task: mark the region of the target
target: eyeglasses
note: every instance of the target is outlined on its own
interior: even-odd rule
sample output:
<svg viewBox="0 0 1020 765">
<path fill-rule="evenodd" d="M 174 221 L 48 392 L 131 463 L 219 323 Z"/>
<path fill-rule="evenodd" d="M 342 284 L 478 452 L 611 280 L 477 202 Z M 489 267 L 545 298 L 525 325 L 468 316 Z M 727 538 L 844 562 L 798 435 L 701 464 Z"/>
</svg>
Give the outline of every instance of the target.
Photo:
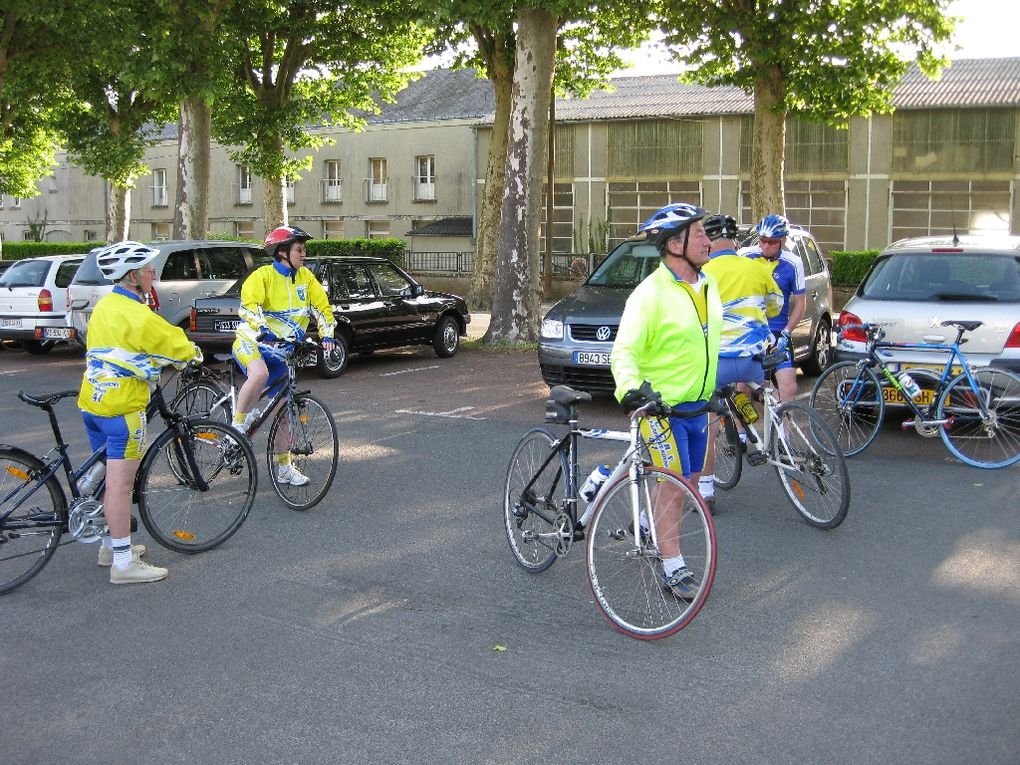
<svg viewBox="0 0 1020 765">
<path fill-rule="evenodd" d="M 759 240 L 760 244 L 765 245 L 774 245 L 782 243 L 782 238 L 761 237 Z"/>
</svg>

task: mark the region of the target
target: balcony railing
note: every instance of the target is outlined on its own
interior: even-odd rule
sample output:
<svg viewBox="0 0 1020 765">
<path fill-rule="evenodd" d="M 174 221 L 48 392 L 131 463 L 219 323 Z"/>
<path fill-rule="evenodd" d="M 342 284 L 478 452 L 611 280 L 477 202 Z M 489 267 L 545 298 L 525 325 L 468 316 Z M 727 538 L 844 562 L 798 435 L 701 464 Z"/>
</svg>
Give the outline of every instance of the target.
<svg viewBox="0 0 1020 765">
<path fill-rule="evenodd" d="M 414 191 L 414 201 L 434 201 L 436 198 L 436 180 L 434 176 L 426 180 L 416 175 L 412 177 L 412 187 Z"/>
<path fill-rule="evenodd" d="M 154 185 L 150 187 L 151 193 L 151 207 L 163 207 L 167 206 L 167 190 L 166 186 L 158 185 Z"/>
<path fill-rule="evenodd" d="M 387 194 L 387 181 L 380 181 L 368 178 L 365 181 L 365 201 L 368 203 L 385 203 L 388 201 Z"/>
<path fill-rule="evenodd" d="M 324 204 L 338 204 L 342 202 L 342 179 L 338 178 L 328 178 L 320 181 L 322 191 L 321 202 Z"/>
<path fill-rule="evenodd" d="M 236 205 L 245 206 L 252 205 L 252 190 L 251 186 L 241 186 L 237 183 L 233 183 L 232 187 L 234 194 L 234 204 Z"/>
</svg>

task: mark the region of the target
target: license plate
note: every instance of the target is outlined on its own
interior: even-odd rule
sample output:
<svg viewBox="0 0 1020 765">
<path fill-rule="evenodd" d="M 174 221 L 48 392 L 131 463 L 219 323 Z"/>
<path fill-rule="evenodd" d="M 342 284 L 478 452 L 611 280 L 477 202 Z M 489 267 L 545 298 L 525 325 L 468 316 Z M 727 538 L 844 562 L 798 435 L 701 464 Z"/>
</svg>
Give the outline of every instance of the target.
<svg viewBox="0 0 1020 765">
<path fill-rule="evenodd" d="M 43 337 L 49 339 L 71 339 L 74 335 L 74 329 L 70 328 L 43 328 Z"/>
<path fill-rule="evenodd" d="M 5 327 L 21 327 L 21 319 L 16 319 L 6 318 L 1 320 L 0 321 L 0 326 Z"/>
<path fill-rule="evenodd" d="M 238 326 L 242 323 L 241 320 L 216 320 L 214 323 L 215 331 L 220 332 L 234 332 Z"/>
<path fill-rule="evenodd" d="M 580 351 L 574 353 L 574 363 L 581 366 L 609 366 L 610 362 L 610 352 L 588 352 Z"/>
<path fill-rule="evenodd" d="M 906 401 L 903 395 L 896 389 L 889 387 L 882 387 L 883 397 L 886 404 L 891 405 L 895 405 L 906 406 Z M 914 403 L 923 407 L 929 406 L 934 401 L 934 390 L 926 389 L 922 389 L 921 393 L 917 398 L 913 399 Z"/>
</svg>

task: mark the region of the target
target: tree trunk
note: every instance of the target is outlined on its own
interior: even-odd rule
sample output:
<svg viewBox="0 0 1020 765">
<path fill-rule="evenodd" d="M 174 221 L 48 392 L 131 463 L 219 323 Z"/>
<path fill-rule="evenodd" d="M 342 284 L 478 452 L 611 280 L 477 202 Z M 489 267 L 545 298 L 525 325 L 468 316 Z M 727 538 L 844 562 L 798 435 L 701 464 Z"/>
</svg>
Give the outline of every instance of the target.
<svg viewBox="0 0 1020 765">
<path fill-rule="evenodd" d="M 785 88 L 781 74 L 777 66 L 762 66 L 757 69 L 754 87 L 754 106 L 755 110 L 751 162 L 751 209 L 755 221 L 771 213 L 785 215 L 784 181 L 785 133 L 785 111 L 781 106 L 785 93 Z"/>
<path fill-rule="evenodd" d="M 288 225 L 288 211 L 285 202 L 285 179 L 282 177 L 274 179 L 263 178 L 263 185 L 264 215 L 266 231 L 270 231 L 274 228 Z"/>
<path fill-rule="evenodd" d="M 121 188 L 108 183 L 107 188 L 108 200 L 106 222 L 106 242 L 113 243 L 126 240 L 129 236 L 131 193 L 131 188 Z"/>
<path fill-rule="evenodd" d="M 537 341 L 540 319 L 538 289 L 539 224 L 542 204 L 542 179 L 548 135 L 548 114 L 555 60 L 557 19 L 545 9 L 521 9 L 518 13 L 516 59 L 506 165 L 506 177 L 497 238 L 496 272 L 490 323 L 482 342 L 518 344 Z"/>
<path fill-rule="evenodd" d="M 179 148 L 177 172 L 177 183 L 173 229 L 173 238 L 181 240 L 206 238 L 208 234 L 208 205 L 210 174 L 211 116 L 210 106 L 201 98 L 196 97 L 181 101 L 178 130 L 179 136 Z"/>
<path fill-rule="evenodd" d="M 473 274 L 467 300 L 473 309 L 485 311 L 491 309 L 493 285 L 496 266 L 496 240 L 500 219 L 501 202 L 506 174 L 508 126 L 510 117 L 513 68 L 497 56 L 492 63 L 487 63 L 488 77 L 494 88 L 495 100 L 494 118 L 487 158 L 486 175 L 480 201 Z"/>
</svg>

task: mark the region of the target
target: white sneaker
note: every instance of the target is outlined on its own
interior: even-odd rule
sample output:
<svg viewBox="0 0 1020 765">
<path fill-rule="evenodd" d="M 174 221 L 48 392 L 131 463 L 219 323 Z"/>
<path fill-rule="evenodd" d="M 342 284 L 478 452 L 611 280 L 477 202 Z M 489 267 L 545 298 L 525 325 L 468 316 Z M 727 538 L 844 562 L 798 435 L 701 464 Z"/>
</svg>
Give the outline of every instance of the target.
<svg viewBox="0 0 1020 765">
<path fill-rule="evenodd" d="M 113 561 L 113 549 L 101 546 L 98 557 L 98 565 L 102 567 L 108 567 L 112 565 Z M 146 550 L 145 545 L 140 544 L 136 545 L 132 544 L 131 547 L 132 556 L 137 558 L 142 556 Z"/>
<path fill-rule="evenodd" d="M 124 567 L 111 566 L 110 577 L 111 584 L 122 584 L 155 582 L 164 579 L 168 576 L 168 569 L 154 566 L 142 561 L 138 557 L 133 557 L 130 564 Z"/>
<path fill-rule="evenodd" d="M 285 465 L 279 467 L 277 473 L 277 483 L 288 483 L 293 486 L 302 486 L 308 484 L 310 480 L 307 476 L 303 475 L 293 464 Z"/>
</svg>

